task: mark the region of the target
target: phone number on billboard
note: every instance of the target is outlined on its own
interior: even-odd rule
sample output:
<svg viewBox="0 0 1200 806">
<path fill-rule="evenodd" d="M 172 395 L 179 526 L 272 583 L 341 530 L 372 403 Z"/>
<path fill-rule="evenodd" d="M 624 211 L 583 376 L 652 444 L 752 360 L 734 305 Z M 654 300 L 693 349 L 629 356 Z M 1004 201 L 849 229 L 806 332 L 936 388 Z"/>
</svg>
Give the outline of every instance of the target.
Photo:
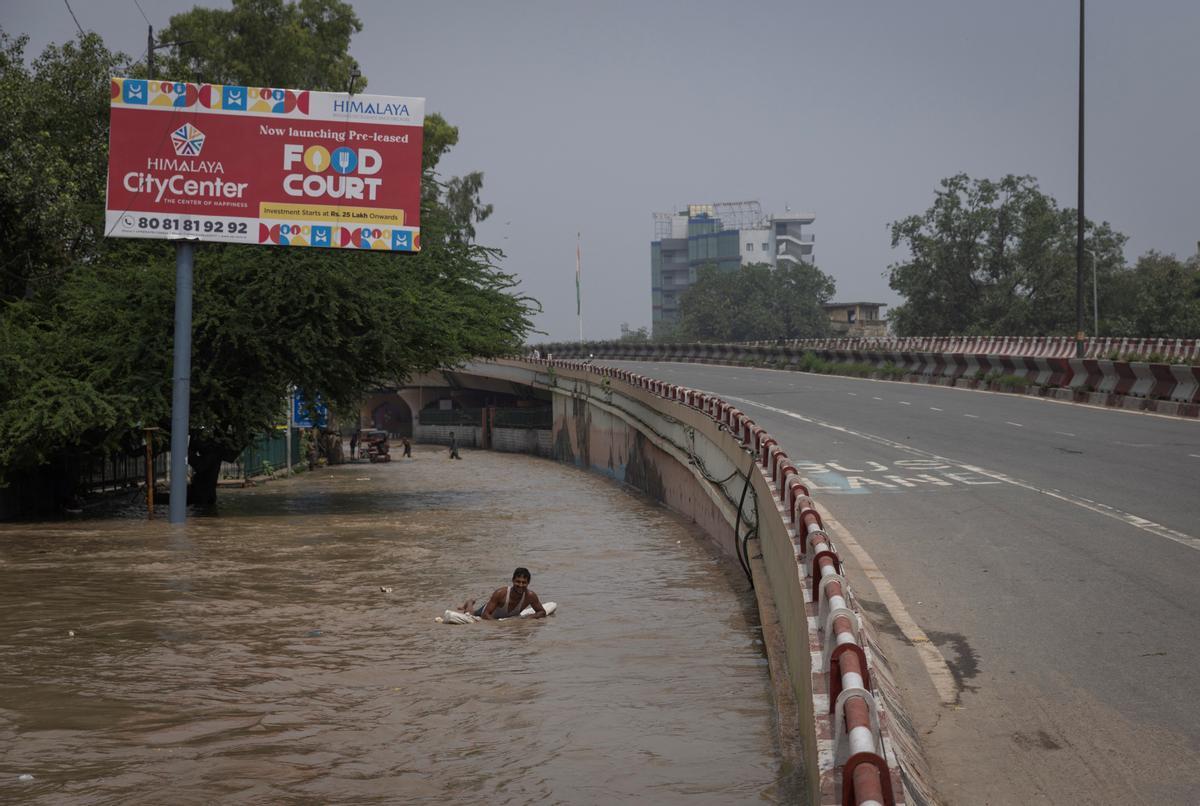
<svg viewBox="0 0 1200 806">
<path fill-rule="evenodd" d="M 201 220 L 148 216 L 141 216 L 136 219 L 136 227 L 142 230 L 160 230 L 166 232 L 203 233 L 221 233 L 243 235 L 248 233 L 248 224 L 243 222 L 212 220 Z"/>
</svg>

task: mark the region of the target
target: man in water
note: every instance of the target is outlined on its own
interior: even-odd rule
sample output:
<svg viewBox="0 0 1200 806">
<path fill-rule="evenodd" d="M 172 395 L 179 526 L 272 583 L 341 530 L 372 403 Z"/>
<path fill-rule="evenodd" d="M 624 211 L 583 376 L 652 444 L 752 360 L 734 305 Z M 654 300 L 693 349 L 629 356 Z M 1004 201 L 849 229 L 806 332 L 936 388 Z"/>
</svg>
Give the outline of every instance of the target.
<svg viewBox="0 0 1200 806">
<path fill-rule="evenodd" d="M 547 614 L 536 593 L 528 588 L 531 577 L 529 570 L 523 567 L 517 567 L 513 573 L 511 586 L 498 588 L 485 604 L 475 607 L 475 599 L 469 599 L 458 609 L 462 612 L 469 613 L 486 620 L 493 620 L 518 616 L 526 606 L 531 606 L 534 610 L 531 618 L 544 618 Z"/>
</svg>

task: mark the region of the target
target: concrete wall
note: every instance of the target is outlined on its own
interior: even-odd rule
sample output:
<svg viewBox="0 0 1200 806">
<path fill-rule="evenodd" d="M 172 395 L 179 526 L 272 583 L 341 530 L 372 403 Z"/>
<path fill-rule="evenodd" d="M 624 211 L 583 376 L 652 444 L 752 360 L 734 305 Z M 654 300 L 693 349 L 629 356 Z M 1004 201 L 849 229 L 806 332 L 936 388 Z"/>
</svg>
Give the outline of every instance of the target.
<svg viewBox="0 0 1200 806">
<path fill-rule="evenodd" d="M 797 492 L 798 475 L 781 448 L 746 416 L 717 398 L 624 371 L 564 361 L 505 361 L 471 363 L 464 371 L 551 390 L 553 408 L 552 457 L 603 474 L 641 490 L 699 526 L 724 552 L 737 556 L 735 522 L 743 535 L 755 533 L 745 547 L 755 586 L 780 718 L 781 746 L 790 763 L 801 769 L 804 803 L 841 803 L 842 771 L 847 763 L 847 750 L 837 742 L 831 690 L 850 678 L 826 660 L 836 638 L 819 621 L 820 608 L 812 594 L 815 584 L 809 571 L 821 556 L 835 554 L 808 497 Z M 890 725 L 892 704 L 872 673 L 871 690 L 880 706 L 879 725 L 871 728 L 883 779 L 901 804 L 906 802 Z M 866 657 L 879 657 L 860 612 L 854 639 L 839 631 L 836 641 L 839 651 L 846 640 L 866 647 Z M 801 530 L 810 538 L 806 554 Z"/>
<path fill-rule="evenodd" d="M 492 432 L 492 449 L 501 452 L 509 452 L 522 453 L 547 457 L 553 457 L 553 431 L 545 429 L 494 428 Z"/>
<path fill-rule="evenodd" d="M 454 433 L 459 446 L 477 448 L 481 446 L 481 427 L 458 425 L 452 426 L 417 424 L 413 426 L 413 441 L 417 443 L 449 445 L 450 433 Z"/>
<path fill-rule="evenodd" d="M 695 412 L 677 411 L 666 417 L 658 410 L 659 403 L 643 390 L 625 388 L 616 393 L 597 379 L 559 377 L 551 381 L 554 391 L 553 458 L 606 475 L 634 487 L 697 523 L 723 551 L 734 557 L 733 526 L 735 506 L 728 499 L 736 494 L 725 489 L 733 486 L 731 481 L 719 489 L 704 481 L 704 474 L 718 480 L 736 474 L 738 468 L 726 452 L 697 433 L 715 429 L 711 421 Z M 741 464 L 750 465 L 748 457 Z"/>
</svg>

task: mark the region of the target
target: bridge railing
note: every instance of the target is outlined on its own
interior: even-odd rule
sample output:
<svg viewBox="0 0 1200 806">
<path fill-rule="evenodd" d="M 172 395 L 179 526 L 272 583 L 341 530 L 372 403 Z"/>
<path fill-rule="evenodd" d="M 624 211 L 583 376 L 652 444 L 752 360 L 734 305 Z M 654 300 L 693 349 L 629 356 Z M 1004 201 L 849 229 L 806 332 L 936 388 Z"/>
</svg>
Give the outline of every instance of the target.
<svg viewBox="0 0 1200 806">
<path fill-rule="evenodd" d="M 1021 387 L 1017 390 L 1064 399 L 1194 417 L 1200 416 L 1200 340 L 1089 340 L 1089 352 L 1094 357 L 1074 358 L 1074 341 L 1057 338 L 1008 338 L 974 339 L 939 338 L 935 339 L 839 339 L 717 344 L 713 343 L 644 343 L 600 342 L 541 346 L 538 353 L 564 358 L 597 358 L 613 360 L 652 360 L 766 366 L 783 369 L 804 369 L 817 360 L 831 374 L 858 374 L 864 369 L 887 377 L 973 387 Z M 1145 360 L 1130 360 L 1129 356 L 1140 356 Z"/>
</svg>

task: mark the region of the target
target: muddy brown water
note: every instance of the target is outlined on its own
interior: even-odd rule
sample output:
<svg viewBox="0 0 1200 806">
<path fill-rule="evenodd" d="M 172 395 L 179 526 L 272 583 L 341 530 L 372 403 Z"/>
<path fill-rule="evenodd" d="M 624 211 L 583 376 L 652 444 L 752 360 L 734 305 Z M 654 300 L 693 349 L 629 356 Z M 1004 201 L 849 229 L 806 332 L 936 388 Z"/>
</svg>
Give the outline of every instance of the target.
<svg viewBox="0 0 1200 806">
<path fill-rule="evenodd" d="M 184 528 L 146 521 L 136 513 L 64 523 L 0 524 L 0 801 L 55 804 L 352 802 L 357 803 L 704 803 L 781 802 L 793 799 L 777 747 L 767 669 L 750 591 L 736 564 L 716 553 L 693 526 L 639 495 L 606 479 L 537 458 L 469 451 L 452 463 L 441 450 L 419 449 L 413 460 L 334 467 L 248 489 L 220 492 L 220 517 L 194 517 Z M 445 608 L 504 584 L 517 564 L 531 568 L 533 589 L 561 610 L 547 620 L 448 626 L 433 621 Z"/>
</svg>

